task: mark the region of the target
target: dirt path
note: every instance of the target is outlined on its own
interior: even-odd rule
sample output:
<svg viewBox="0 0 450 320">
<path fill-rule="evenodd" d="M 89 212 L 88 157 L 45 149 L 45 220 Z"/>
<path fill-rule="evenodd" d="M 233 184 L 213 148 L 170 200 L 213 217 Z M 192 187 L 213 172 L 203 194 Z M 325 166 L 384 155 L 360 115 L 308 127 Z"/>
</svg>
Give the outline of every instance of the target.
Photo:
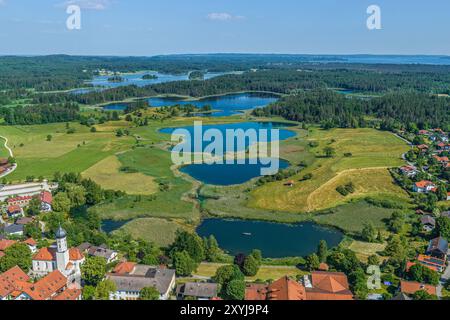
<svg viewBox="0 0 450 320">
<path fill-rule="evenodd" d="M 8 145 L 8 138 L 4 137 L 5 136 L 0 136 L 1 139 L 4 139 L 4 146 L 8 151 L 10 157 L 14 157 L 13 151 L 12 150 Z M 13 172 L 17 169 L 17 163 L 14 163 L 11 169 L 4 173 L 0 175 L 0 179 L 1 178 L 5 177 Z"/>
</svg>

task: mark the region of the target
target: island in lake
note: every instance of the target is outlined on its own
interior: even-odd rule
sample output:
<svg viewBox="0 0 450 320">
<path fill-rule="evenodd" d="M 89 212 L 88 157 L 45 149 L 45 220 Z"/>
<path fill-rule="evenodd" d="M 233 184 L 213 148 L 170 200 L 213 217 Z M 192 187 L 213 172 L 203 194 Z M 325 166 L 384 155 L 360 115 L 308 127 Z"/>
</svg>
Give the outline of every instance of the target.
<svg viewBox="0 0 450 320">
<path fill-rule="evenodd" d="M 153 74 L 146 74 L 142 76 L 142 80 L 154 80 L 158 79 L 158 76 L 157 76 Z"/>
<path fill-rule="evenodd" d="M 119 76 L 114 76 L 110 77 L 106 80 L 109 82 L 113 82 L 118 83 L 123 82 L 126 80 L 123 77 Z"/>
</svg>

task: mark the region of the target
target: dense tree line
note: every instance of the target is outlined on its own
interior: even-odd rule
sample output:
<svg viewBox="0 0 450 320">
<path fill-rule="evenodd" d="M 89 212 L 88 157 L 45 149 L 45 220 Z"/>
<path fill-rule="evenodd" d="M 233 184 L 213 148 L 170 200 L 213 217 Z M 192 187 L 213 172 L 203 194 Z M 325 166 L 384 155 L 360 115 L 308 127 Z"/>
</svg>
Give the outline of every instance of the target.
<svg viewBox="0 0 450 320">
<path fill-rule="evenodd" d="M 78 118 L 79 106 L 75 103 L 66 103 L 62 104 L 49 105 L 47 104 L 39 105 L 18 106 L 13 108 L 0 108 L 0 116 L 4 118 L 6 124 L 11 125 L 23 125 L 40 124 L 72 121 Z"/>
<path fill-rule="evenodd" d="M 391 130 L 397 126 L 405 126 L 412 123 L 417 124 L 419 128 L 436 127 L 447 128 L 450 124 L 450 99 L 414 92 L 404 92 L 390 93 L 383 96 L 368 100 L 353 98 L 348 98 L 331 90 L 316 90 L 300 92 L 294 95 L 286 96 L 266 108 L 254 110 L 253 114 L 257 116 L 281 116 L 289 120 L 311 123 L 322 123 L 325 128 L 338 127 L 350 128 L 368 126 L 367 116 L 375 117 L 382 120 L 381 129 Z"/>
</svg>

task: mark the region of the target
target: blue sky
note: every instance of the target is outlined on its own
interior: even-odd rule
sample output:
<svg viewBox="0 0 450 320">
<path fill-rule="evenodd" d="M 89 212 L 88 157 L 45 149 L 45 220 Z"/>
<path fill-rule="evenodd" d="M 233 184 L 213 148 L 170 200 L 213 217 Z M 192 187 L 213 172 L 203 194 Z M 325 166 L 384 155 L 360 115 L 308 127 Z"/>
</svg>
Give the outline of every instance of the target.
<svg viewBox="0 0 450 320">
<path fill-rule="evenodd" d="M 264 53 L 343 54 L 365 53 L 376 54 L 450 54 L 450 1 L 446 0 L 307 0 L 110 0 L 0 0 L 0 54 L 54 54 L 59 53 L 97 55 L 149 55 L 175 53 L 199 53 L 222 52 Z M 66 8 L 69 3 L 80 5 L 82 11 L 81 30 L 70 31 L 66 29 Z M 382 29 L 369 31 L 366 26 L 367 7 L 373 4 L 381 6 Z"/>
</svg>

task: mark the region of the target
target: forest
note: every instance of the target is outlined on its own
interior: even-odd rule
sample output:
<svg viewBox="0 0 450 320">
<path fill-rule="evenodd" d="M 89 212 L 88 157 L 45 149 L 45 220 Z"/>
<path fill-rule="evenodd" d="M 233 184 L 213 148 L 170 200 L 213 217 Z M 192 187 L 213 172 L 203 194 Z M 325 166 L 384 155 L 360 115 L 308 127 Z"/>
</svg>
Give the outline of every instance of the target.
<svg viewBox="0 0 450 320">
<path fill-rule="evenodd" d="M 415 123 L 420 128 L 439 127 L 450 128 L 450 99 L 417 92 L 394 92 L 370 99 L 350 98 L 329 90 L 318 89 L 300 92 L 294 95 L 286 96 L 266 108 L 253 110 L 253 114 L 257 116 L 281 116 L 289 120 L 310 123 L 320 123 L 327 128 L 337 127 L 348 128 L 364 127 L 374 123 L 367 121 L 368 117 L 376 118 L 382 120 L 381 126 L 385 129 L 393 129 L 393 126 L 400 126 Z"/>
</svg>

